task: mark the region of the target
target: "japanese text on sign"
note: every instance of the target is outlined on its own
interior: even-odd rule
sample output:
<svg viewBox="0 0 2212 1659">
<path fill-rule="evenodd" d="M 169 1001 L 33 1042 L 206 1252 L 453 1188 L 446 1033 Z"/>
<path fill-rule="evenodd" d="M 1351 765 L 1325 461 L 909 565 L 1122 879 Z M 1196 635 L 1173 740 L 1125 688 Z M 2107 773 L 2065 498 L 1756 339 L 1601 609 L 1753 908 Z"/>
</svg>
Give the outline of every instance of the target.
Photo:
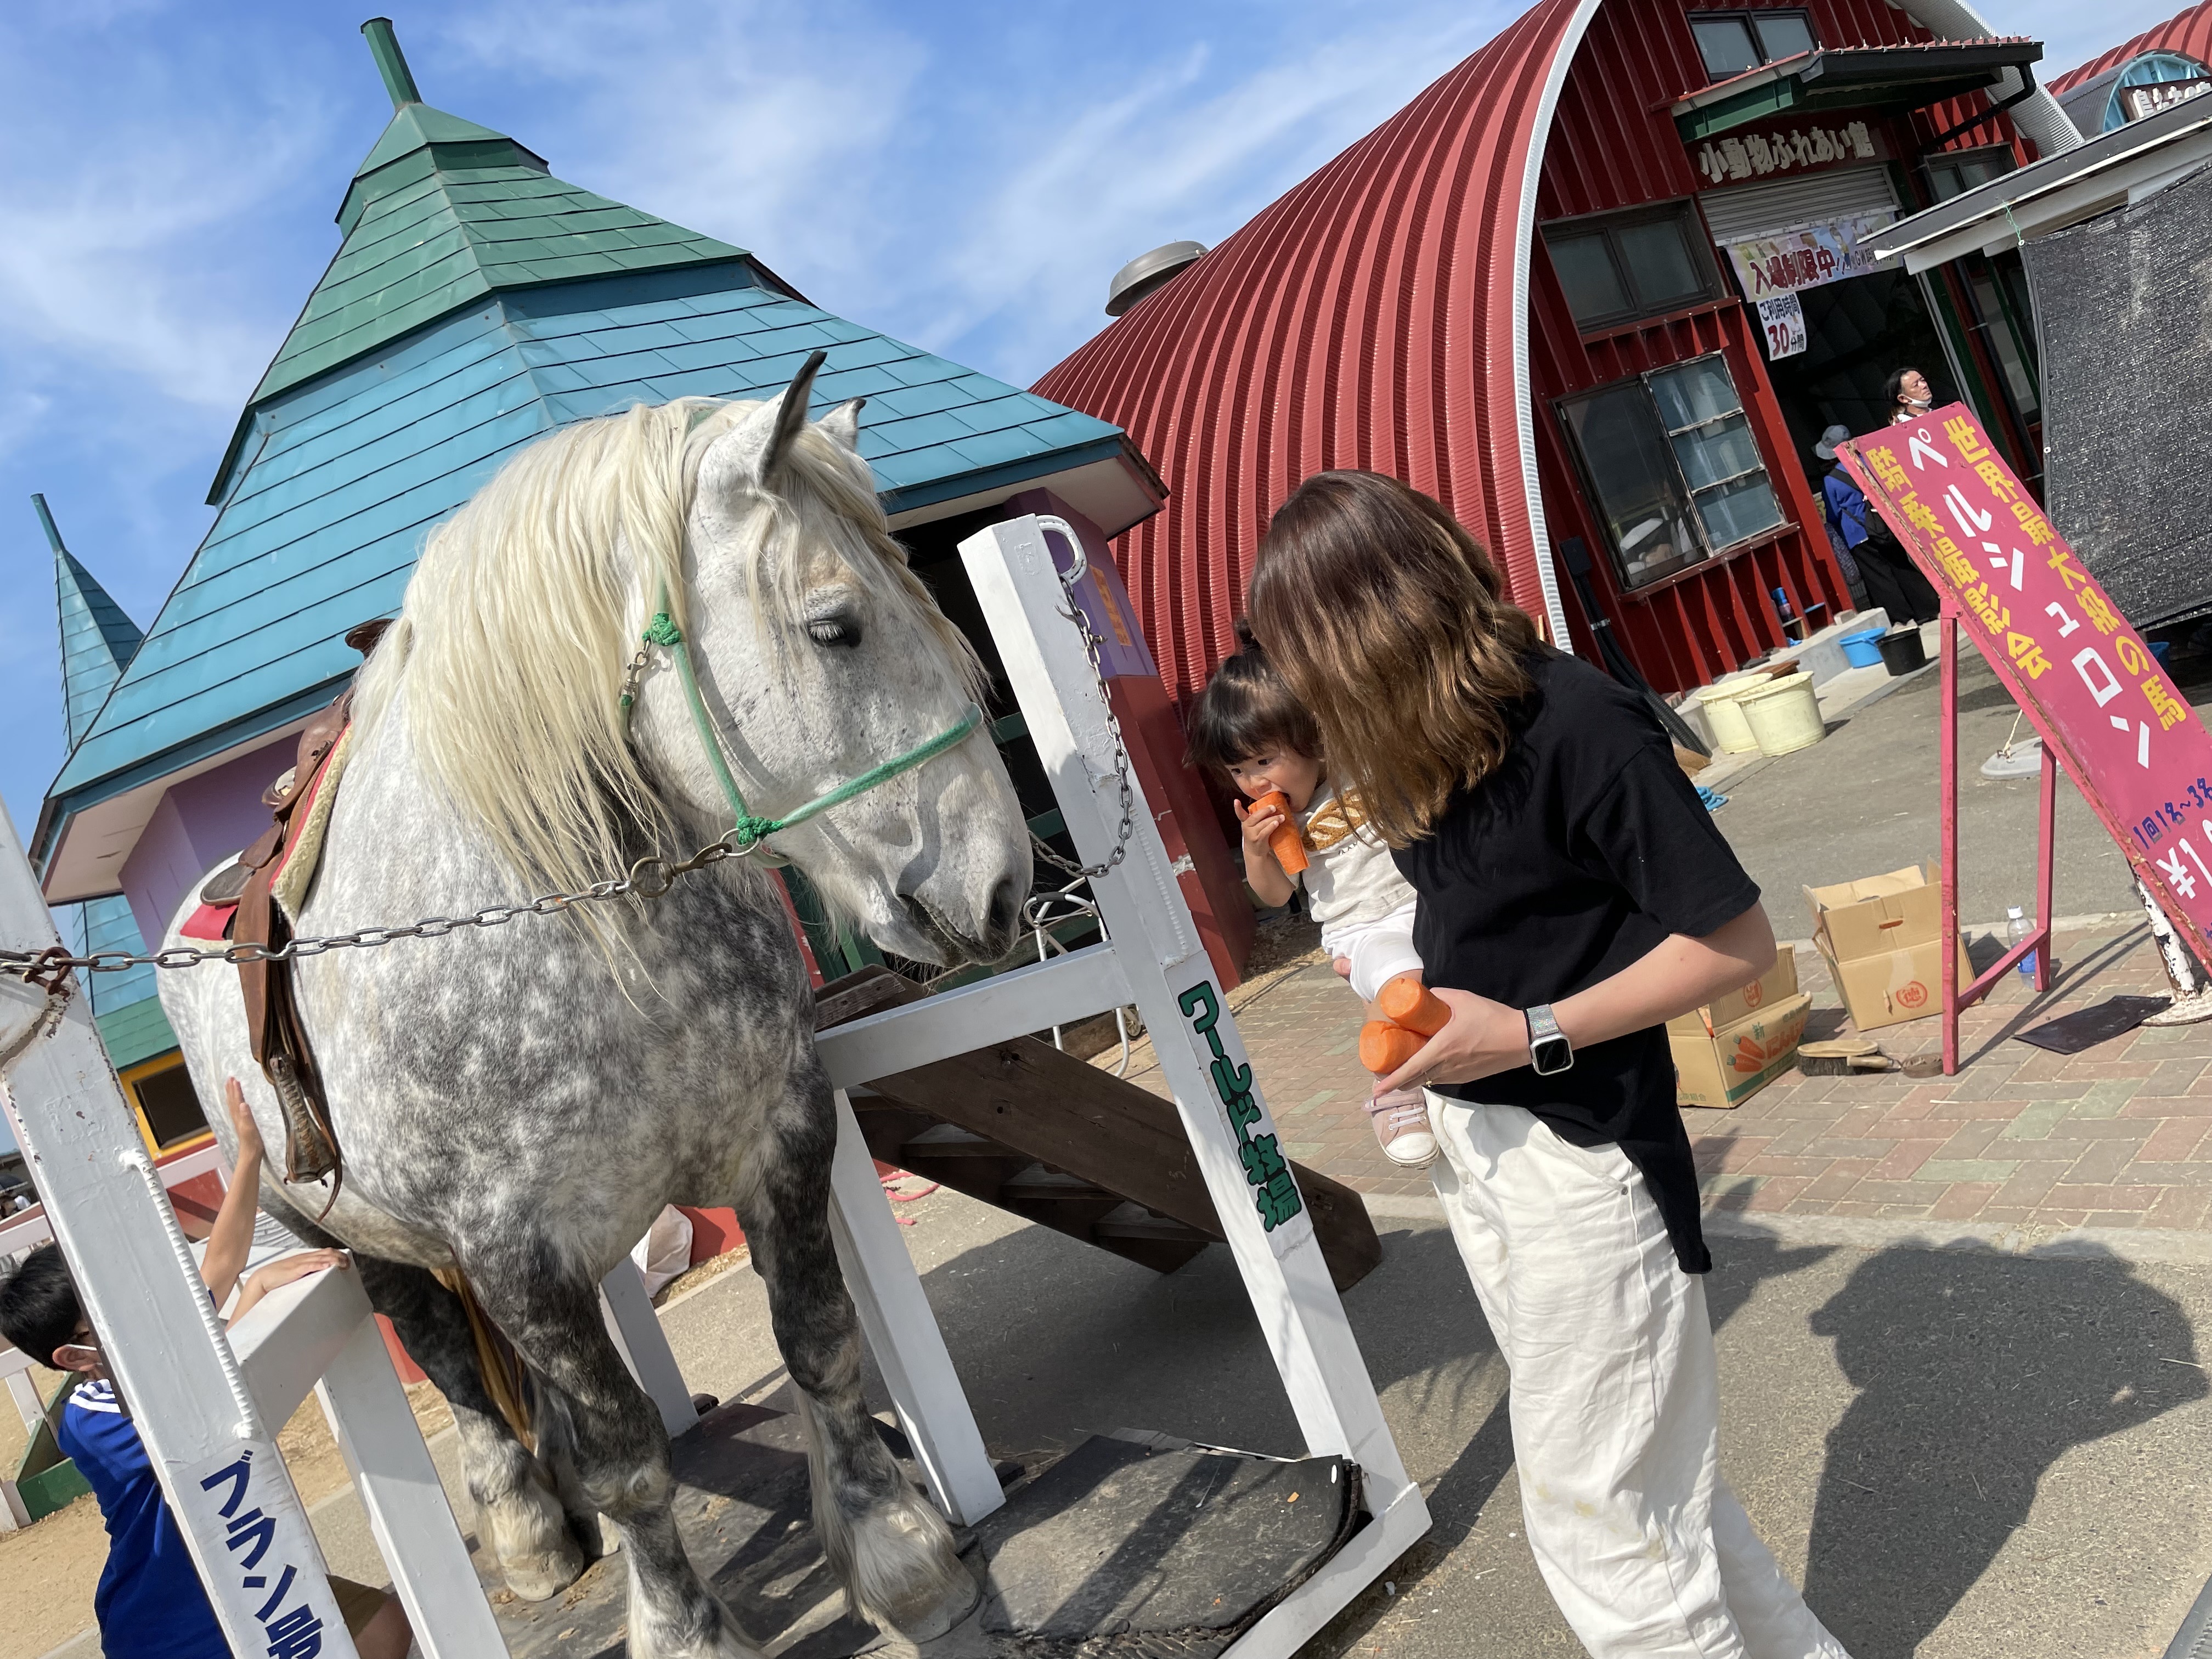
<svg viewBox="0 0 2212 1659">
<path fill-rule="evenodd" d="M 1966 630 L 2029 714 L 2139 873 L 2157 890 L 2171 919 L 2188 918 L 2203 938 L 2212 931 L 2212 742 L 2192 708 L 2173 690 L 2159 663 L 1990 444 L 1965 405 L 1954 404 L 1915 422 L 1851 441 L 1838 450 L 1854 477 L 1944 597 L 1963 611 Z"/>
<path fill-rule="evenodd" d="M 1270 1231 L 1299 1214 L 1303 1200 L 1275 1134 L 1252 1133 L 1263 1120 L 1263 1109 L 1251 1092 L 1253 1079 L 1249 1066 L 1231 1061 L 1218 1030 L 1221 1009 L 1211 981 L 1202 981 L 1182 994 L 1177 1003 L 1196 1035 L 1205 1037 L 1212 1057 L 1210 1075 L 1218 1097 L 1237 1138 L 1239 1156 L 1265 1229 Z"/>
<path fill-rule="evenodd" d="M 1770 361 L 1802 353 L 1808 349 L 1808 337 L 1802 301 L 1795 292 L 1759 300 L 1756 304 Z"/>
<path fill-rule="evenodd" d="M 192 1511 L 199 1538 L 221 1537 L 222 1548 L 205 1562 L 211 1599 L 236 1616 L 249 1617 L 258 1631 L 252 1653 L 271 1659 L 318 1659 L 333 1621 L 343 1629 L 319 1555 L 313 1547 L 288 1479 L 267 1472 L 282 1468 L 276 1449 L 265 1442 L 249 1442 L 187 1473 L 179 1486 L 186 1508 Z"/>
<path fill-rule="evenodd" d="M 1727 250 L 1747 298 L 1753 301 L 1872 272 L 1878 268 L 1872 252 L 1873 235 L 1889 223 L 1892 215 L 1886 211 L 1853 216 L 1787 232 L 1729 244 Z"/>
<path fill-rule="evenodd" d="M 1813 126 L 1729 136 L 1702 144 L 1693 157 L 1701 176 L 1714 185 L 1851 161 L 1875 161 L 1881 153 L 1865 122 L 1855 120 L 1836 127 Z"/>
</svg>

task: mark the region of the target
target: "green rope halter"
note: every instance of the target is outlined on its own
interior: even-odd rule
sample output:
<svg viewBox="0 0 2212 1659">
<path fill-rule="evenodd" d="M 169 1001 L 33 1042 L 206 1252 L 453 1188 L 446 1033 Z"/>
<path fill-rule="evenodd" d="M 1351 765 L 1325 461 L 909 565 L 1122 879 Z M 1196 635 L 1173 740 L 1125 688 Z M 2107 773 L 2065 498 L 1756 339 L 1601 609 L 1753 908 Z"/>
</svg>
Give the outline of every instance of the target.
<svg viewBox="0 0 2212 1659">
<path fill-rule="evenodd" d="M 794 826 L 921 765 L 965 741 L 982 724 L 981 710 L 971 702 L 959 721 L 950 729 L 806 802 L 780 817 L 766 817 L 751 813 L 729 765 L 719 731 L 704 705 L 686 639 L 668 612 L 665 585 L 657 595 L 659 608 L 641 637 L 646 644 L 662 646 L 672 652 L 698 735 L 735 821 L 727 838 L 739 854 L 750 853 L 775 834 Z"/>
</svg>

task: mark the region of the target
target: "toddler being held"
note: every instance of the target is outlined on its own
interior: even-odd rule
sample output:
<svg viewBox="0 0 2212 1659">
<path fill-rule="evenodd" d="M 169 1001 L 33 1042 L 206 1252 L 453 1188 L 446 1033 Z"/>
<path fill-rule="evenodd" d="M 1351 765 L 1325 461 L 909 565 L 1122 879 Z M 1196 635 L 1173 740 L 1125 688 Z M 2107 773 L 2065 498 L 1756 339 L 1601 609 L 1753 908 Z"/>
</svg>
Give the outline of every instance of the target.
<svg viewBox="0 0 2212 1659">
<path fill-rule="evenodd" d="M 1443 1022 L 1425 1025 L 1423 1010 L 1434 1000 L 1419 988 L 1422 965 L 1412 943 L 1416 897 L 1379 836 L 1369 827 L 1356 795 L 1332 786 L 1315 725 L 1240 621 L 1240 649 L 1220 665 L 1194 705 L 1188 724 L 1190 762 L 1213 771 L 1237 791 L 1247 882 L 1269 908 L 1285 904 L 1301 883 L 1325 949 L 1368 1007 L 1370 1019 L 1361 1036 L 1362 1063 L 1381 1076 L 1397 1070 Z M 1437 1152 L 1422 1090 L 1416 1087 L 1370 1098 L 1367 1108 L 1382 1150 L 1393 1162 L 1408 1168 L 1425 1168 Z"/>
</svg>

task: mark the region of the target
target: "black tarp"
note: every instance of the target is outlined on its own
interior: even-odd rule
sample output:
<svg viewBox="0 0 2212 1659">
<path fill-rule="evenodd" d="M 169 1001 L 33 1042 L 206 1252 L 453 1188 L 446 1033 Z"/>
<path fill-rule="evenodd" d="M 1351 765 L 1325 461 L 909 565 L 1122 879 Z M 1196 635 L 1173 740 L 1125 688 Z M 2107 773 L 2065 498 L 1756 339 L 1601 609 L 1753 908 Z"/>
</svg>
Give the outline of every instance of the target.
<svg viewBox="0 0 2212 1659">
<path fill-rule="evenodd" d="M 2212 611 L 2212 166 L 2143 201 L 2026 243 L 2021 253 L 2033 286 L 2040 343 L 2049 516 L 2124 613 L 2140 630 Z"/>
</svg>

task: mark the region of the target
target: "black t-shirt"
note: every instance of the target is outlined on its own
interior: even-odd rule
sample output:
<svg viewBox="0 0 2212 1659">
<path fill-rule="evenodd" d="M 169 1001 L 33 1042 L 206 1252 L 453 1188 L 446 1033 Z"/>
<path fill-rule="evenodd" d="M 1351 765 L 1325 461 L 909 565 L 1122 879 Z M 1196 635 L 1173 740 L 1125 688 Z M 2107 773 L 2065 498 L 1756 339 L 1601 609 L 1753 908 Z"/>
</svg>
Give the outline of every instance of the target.
<svg viewBox="0 0 2212 1659">
<path fill-rule="evenodd" d="M 1456 791 L 1428 836 L 1395 855 L 1419 898 L 1413 939 L 1429 985 L 1462 989 L 1520 1008 L 1555 1002 L 1607 978 L 1644 957 L 1670 934 L 1705 936 L 1749 909 L 1759 896 L 1674 758 L 1669 740 L 1640 697 L 1583 662 L 1547 649 L 1529 661 L 1535 690 L 1510 715 L 1515 737 L 1499 768 L 1472 790 Z M 1675 1102 L 1675 1077 L 1663 1025 L 1577 1050 L 1570 1071 L 1543 1079 L 1528 1066 L 1438 1091 L 1468 1102 L 1522 1106 L 1579 1146 L 1617 1143 L 1645 1177 L 1685 1272 L 1708 1271 L 1690 1146 Z"/>
</svg>

